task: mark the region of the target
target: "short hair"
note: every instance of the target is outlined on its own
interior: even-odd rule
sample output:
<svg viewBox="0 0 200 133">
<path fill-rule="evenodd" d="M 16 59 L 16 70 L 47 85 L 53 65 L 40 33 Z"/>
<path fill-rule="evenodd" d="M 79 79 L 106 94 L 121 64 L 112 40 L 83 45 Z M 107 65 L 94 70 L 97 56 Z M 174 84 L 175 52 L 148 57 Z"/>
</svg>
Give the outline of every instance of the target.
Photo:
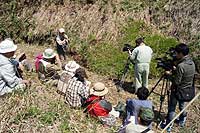
<svg viewBox="0 0 200 133">
<path fill-rule="evenodd" d="M 182 53 L 184 56 L 189 54 L 189 48 L 186 44 L 182 43 L 178 44 L 175 48 L 175 51 L 178 53 Z"/>
<path fill-rule="evenodd" d="M 75 72 L 75 73 L 74 77 L 78 78 L 79 81 L 84 82 L 84 78 L 88 78 L 88 77 L 84 69 L 82 68 L 78 68 Z"/>
<path fill-rule="evenodd" d="M 140 37 L 141 38 L 136 39 L 135 42 L 136 44 L 140 44 L 144 42 L 144 39 Z"/>
<path fill-rule="evenodd" d="M 140 101 L 141 100 L 146 100 L 147 99 L 149 94 L 149 90 L 145 87 L 140 87 L 137 92 L 136 94 Z"/>
</svg>

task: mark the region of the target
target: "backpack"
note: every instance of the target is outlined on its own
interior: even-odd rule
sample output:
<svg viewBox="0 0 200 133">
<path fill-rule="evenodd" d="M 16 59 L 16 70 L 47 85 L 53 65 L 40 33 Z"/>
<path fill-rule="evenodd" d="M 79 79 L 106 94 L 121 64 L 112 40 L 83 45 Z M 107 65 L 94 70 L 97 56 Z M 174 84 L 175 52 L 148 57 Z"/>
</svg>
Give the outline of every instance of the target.
<svg viewBox="0 0 200 133">
<path fill-rule="evenodd" d="M 96 117 L 100 120 L 102 124 L 106 125 L 111 126 L 115 125 L 116 121 L 116 118 L 112 115 L 108 113 L 112 110 L 112 106 L 111 103 L 106 100 L 98 98 L 100 97 L 98 97 L 93 96 L 95 97 L 93 98 L 94 97 L 89 97 L 86 101 L 90 102 L 87 106 L 85 111 L 83 112 L 86 112 L 91 115 L 91 116 Z M 93 99 L 91 102 L 90 99 Z"/>
<path fill-rule="evenodd" d="M 103 116 L 108 116 L 109 112 L 112 110 L 112 106 L 111 103 L 103 99 L 103 100 L 98 99 L 100 100 L 95 100 L 95 102 L 91 102 L 86 108 L 88 113 L 92 116 L 96 117 Z"/>
<path fill-rule="evenodd" d="M 43 55 L 42 54 L 38 54 L 35 59 L 35 68 L 37 73 L 39 69 L 39 63 L 42 58 L 43 60 Z"/>
<path fill-rule="evenodd" d="M 57 89 L 58 87 L 58 92 L 64 95 L 66 94 L 66 91 L 68 87 L 68 81 L 73 77 L 66 72 L 63 72 L 60 76 L 60 80 L 59 78 Z"/>
</svg>

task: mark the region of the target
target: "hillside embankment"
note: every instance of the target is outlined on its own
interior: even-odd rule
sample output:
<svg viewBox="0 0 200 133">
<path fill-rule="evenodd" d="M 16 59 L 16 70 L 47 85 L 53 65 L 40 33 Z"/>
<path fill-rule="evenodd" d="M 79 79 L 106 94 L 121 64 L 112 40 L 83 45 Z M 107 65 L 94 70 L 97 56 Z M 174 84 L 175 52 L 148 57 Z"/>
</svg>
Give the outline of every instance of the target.
<svg viewBox="0 0 200 133">
<path fill-rule="evenodd" d="M 150 81 L 150 89 L 155 84 L 160 75 L 160 70 L 156 69 L 156 63 L 155 58 L 159 56 L 163 56 L 168 49 L 180 42 L 186 42 L 190 46 L 193 57 L 199 61 L 200 50 L 199 39 L 199 4 L 198 0 L 184 1 L 178 0 L 162 0 L 158 1 L 150 0 L 79 0 L 48 0 L 44 1 L 40 0 L 11 0 L 5 1 L 1 0 L 0 5 L 0 36 L 1 40 L 7 37 L 11 37 L 19 46 L 18 52 L 25 52 L 32 63 L 36 54 L 41 52 L 48 47 L 54 48 L 57 29 L 61 27 L 66 28 L 66 33 L 70 39 L 70 48 L 72 53 L 78 53 L 77 62 L 86 68 L 91 81 L 93 82 L 100 81 L 104 82 L 110 91 L 107 97 L 114 106 L 119 101 L 125 101 L 128 97 L 132 98 L 136 96 L 127 92 L 121 93 L 117 93 L 113 80 L 121 76 L 128 54 L 122 51 L 123 43 L 129 43 L 134 46 L 134 41 L 137 37 L 144 36 L 146 43 L 152 47 L 154 54 L 151 66 Z M 87 118 L 82 112 L 82 110 L 74 110 L 69 108 L 64 102 L 63 97 L 56 93 L 56 88 L 51 88 L 42 84 L 38 81 L 36 73 L 27 73 L 25 77 L 33 80 L 33 86 L 25 91 L 16 92 L 1 99 L 0 117 L 1 121 L 0 132 L 83 132 L 87 133 L 94 132 L 115 132 L 121 123 L 120 119 L 116 126 L 111 128 L 104 127 L 93 118 Z M 188 109 L 189 115 L 186 128 L 182 129 L 175 127 L 174 132 L 200 132 L 200 114 L 200 105 L 198 100 Z M 154 103 L 157 109 L 159 106 L 159 96 L 152 95 L 150 98 Z M 131 70 L 126 80 L 132 81 L 133 70 Z M 165 112 L 167 107 L 166 102 L 163 108 Z"/>
</svg>

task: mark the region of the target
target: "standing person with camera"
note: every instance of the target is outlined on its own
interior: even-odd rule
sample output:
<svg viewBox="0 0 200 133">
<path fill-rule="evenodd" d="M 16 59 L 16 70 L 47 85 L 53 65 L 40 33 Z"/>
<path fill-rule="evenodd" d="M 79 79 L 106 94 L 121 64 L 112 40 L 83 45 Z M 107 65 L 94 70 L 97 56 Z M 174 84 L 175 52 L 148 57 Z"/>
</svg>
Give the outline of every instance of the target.
<svg viewBox="0 0 200 133">
<path fill-rule="evenodd" d="M 189 48 L 186 44 L 180 43 L 175 47 L 176 59 L 176 64 L 177 64 L 172 71 L 166 71 L 167 76 L 168 75 L 171 75 L 172 79 L 171 91 L 169 103 L 168 107 L 168 111 L 166 123 L 162 123 L 161 126 L 161 128 L 163 128 L 173 119 L 175 115 L 175 111 L 177 103 L 178 101 L 179 105 L 179 108 L 180 112 L 183 108 L 184 110 L 184 103 L 190 101 L 195 95 L 194 81 L 195 69 L 195 65 L 193 61 L 188 54 L 189 54 Z M 184 127 L 187 115 L 186 111 L 185 113 L 184 111 L 180 116 L 178 120 L 176 120 L 176 124 L 177 122 L 179 126 Z M 170 125 L 170 127 L 166 130 L 169 132 L 171 131 L 172 125 Z"/>
<path fill-rule="evenodd" d="M 137 93 L 138 88 L 142 87 L 143 86 L 147 88 L 148 88 L 148 79 L 150 64 L 152 56 L 153 51 L 152 50 L 149 46 L 145 45 L 143 38 L 139 38 L 135 40 L 136 44 L 136 48 L 133 51 L 129 50 L 129 54 L 132 61 L 133 60 L 135 64 L 134 67 L 135 83 L 135 93 Z"/>
<path fill-rule="evenodd" d="M 67 35 L 66 36 L 64 28 L 60 28 L 58 31 L 58 34 L 56 38 L 56 46 L 57 52 L 59 56 L 60 60 L 64 60 L 62 59 L 66 60 L 66 55 L 65 55 L 67 51 L 69 43 L 69 39 Z"/>
</svg>

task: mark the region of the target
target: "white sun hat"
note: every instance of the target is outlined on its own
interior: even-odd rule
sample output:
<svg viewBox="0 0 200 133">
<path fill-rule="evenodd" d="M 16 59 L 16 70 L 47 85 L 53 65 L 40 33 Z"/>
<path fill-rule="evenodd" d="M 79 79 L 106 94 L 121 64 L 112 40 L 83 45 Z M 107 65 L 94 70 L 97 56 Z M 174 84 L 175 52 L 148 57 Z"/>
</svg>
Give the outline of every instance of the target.
<svg viewBox="0 0 200 133">
<path fill-rule="evenodd" d="M 65 69 L 69 74 L 73 75 L 75 72 L 80 66 L 79 64 L 78 64 L 74 61 L 70 61 L 65 65 Z"/>
<path fill-rule="evenodd" d="M 99 96 L 103 96 L 107 94 L 108 92 L 108 88 L 104 86 L 106 85 L 102 84 L 104 83 L 99 82 L 95 83 L 93 87 L 90 91 L 90 95 L 93 94 L 91 95 Z"/>
<path fill-rule="evenodd" d="M 60 28 L 58 31 L 61 33 L 64 33 L 65 32 L 64 28 Z"/>
<path fill-rule="evenodd" d="M 50 59 L 55 57 L 56 55 L 56 54 L 53 49 L 49 48 L 45 50 L 43 54 L 43 58 Z"/>
<path fill-rule="evenodd" d="M 17 47 L 17 45 L 15 45 L 13 41 L 9 38 L 6 39 L 0 43 L 0 53 L 7 53 L 11 52 L 16 51 Z"/>
</svg>

